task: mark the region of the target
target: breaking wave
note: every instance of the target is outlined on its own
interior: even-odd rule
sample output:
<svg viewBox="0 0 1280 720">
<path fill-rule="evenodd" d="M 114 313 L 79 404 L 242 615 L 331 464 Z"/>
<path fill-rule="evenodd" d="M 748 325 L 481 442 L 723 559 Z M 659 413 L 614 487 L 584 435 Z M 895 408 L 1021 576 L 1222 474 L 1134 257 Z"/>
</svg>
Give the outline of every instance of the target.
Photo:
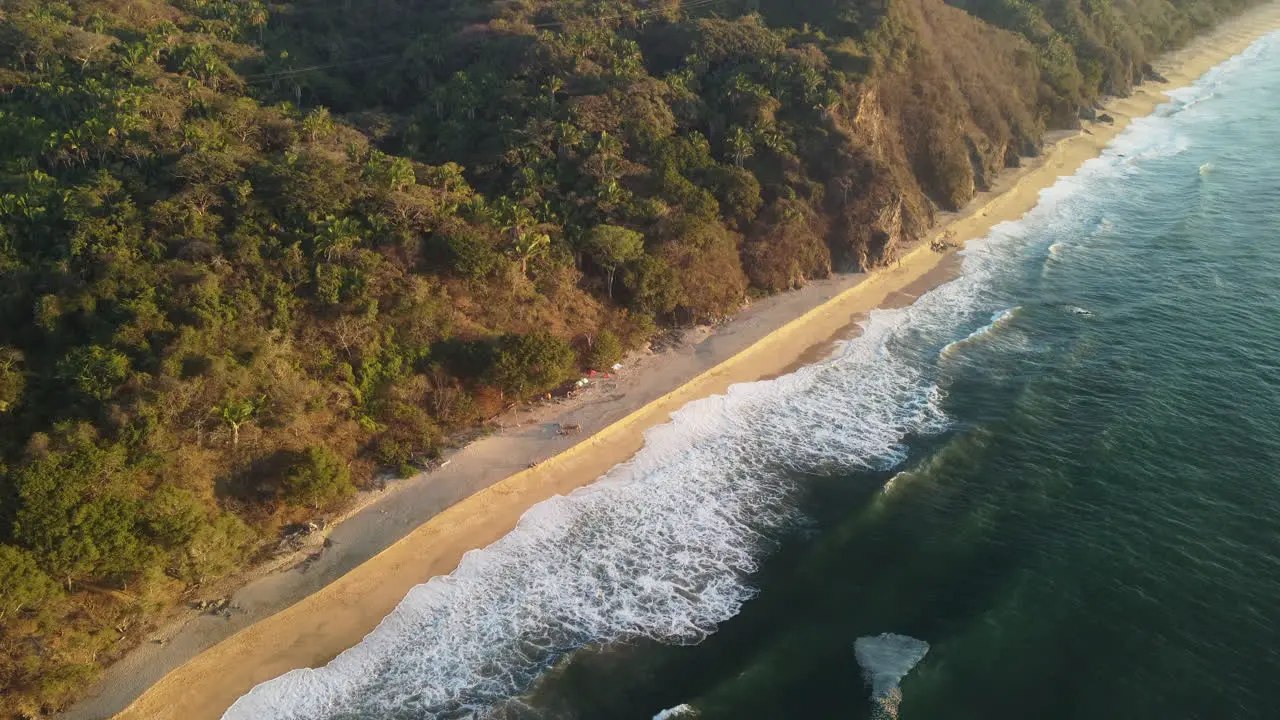
<svg viewBox="0 0 1280 720">
<path fill-rule="evenodd" d="M 940 356 L 946 358 L 967 346 L 984 338 L 994 332 L 1008 325 L 1017 315 L 1021 309 L 1019 305 L 993 314 L 989 323 L 978 328 L 965 337 L 947 344 L 940 352 Z"/>
<path fill-rule="evenodd" d="M 749 578 L 766 552 L 797 519 L 794 498 L 804 474 L 892 468 L 903 459 L 903 441 L 914 434 L 938 432 L 945 427 L 937 363 L 940 353 L 1013 302 L 994 291 L 993 277 L 1025 264 L 1031 246 L 1044 258 L 1048 242 L 1036 228 L 1072 216 L 1071 206 L 1097 175 L 1123 174 L 1135 158 L 1179 152 L 1183 144 L 1171 113 L 1134 123 L 1103 156 L 1042 194 L 1040 205 L 1019 223 L 1005 223 L 964 249 L 962 275 L 903 308 L 873 312 L 860 336 L 846 344 L 833 359 L 776 379 L 733 386 L 726 394 L 691 403 L 672 415 L 671 423 L 648 430 L 644 450 L 591 485 L 533 506 L 508 535 L 486 548 L 468 553 L 453 573 L 415 587 L 367 638 L 322 668 L 296 670 L 256 687 L 227 710 L 227 719 L 483 718 L 529 687 L 538 675 L 566 654 L 588 644 L 642 638 L 671 643 L 697 643 L 754 596 Z M 1183 103 L 1212 90 L 1213 78 L 1180 98 Z"/>
</svg>

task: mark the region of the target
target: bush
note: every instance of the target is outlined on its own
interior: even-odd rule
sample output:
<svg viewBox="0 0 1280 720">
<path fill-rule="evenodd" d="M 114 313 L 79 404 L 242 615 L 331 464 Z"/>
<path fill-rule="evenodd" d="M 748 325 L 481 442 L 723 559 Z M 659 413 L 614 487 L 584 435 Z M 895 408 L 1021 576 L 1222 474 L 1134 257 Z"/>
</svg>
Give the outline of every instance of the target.
<svg viewBox="0 0 1280 720">
<path fill-rule="evenodd" d="M 194 493 L 188 490 L 166 485 L 158 488 L 143 508 L 143 523 L 151 537 L 165 547 L 177 547 L 188 543 L 207 520 L 207 510 Z"/>
<path fill-rule="evenodd" d="M 292 503 L 309 506 L 319 509 L 330 505 L 355 492 L 348 468 L 334 452 L 323 446 L 311 446 L 305 453 L 303 458 L 290 469 L 284 484 L 285 498 Z"/>
<path fill-rule="evenodd" d="M 802 201 L 781 201 L 760 218 L 753 228 L 752 236 L 744 245 L 742 255 L 744 268 L 752 285 L 769 292 L 780 292 L 804 286 L 811 279 L 828 276 L 831 270 L 830 250 L 823 240 L 824 228 L 814 212 Z"/>
<path fill-rule="evenodd" d="M 670 265 L 661 257 L 646 254 L 625 271 L 623 278 L 623 283 L 629 294 L 628 304 L 640 313 L 665 315 L 671 313 L 679 304 L 682 298 L 682 293 L 679 281 Z"/>
<path fill-rule="evenodd" d="M 213 522 L 200 527 L 192 538 L 186 553 L 185 574 L 189 580 L 197 583 L 222 576 L 238 568 L 244 561 L 254 537 L 253 531 L 235 515 L 223 514 Z"/>
<path fill-rule="evenodd" d="M 412 475 L 422 460 L 435 454 L 439 431 L 429 415 L 425 410 L 406 402 L 393 401 L 381 417 L 389 426 L 373 443 L 374 454 L 379 463 L 395 469 L 403 478 Z"/>
<path fill-rule="evenodd" d="M 745 295 L 747 280 L 742 269 L 737 243 L 737 236 L 718 224 L 696 219 L 688 219 L 673 224 L 668 230 L 672 238 L 662 246 L 662 255 L 672 269 L 682 293 L 677 308 L 682 309 L 688 320 L 695 322 L 714 321 L 729 315 L 738 309 Z"/>
<path fill-rule="evenodd" d="M 619 337 L 610 330 L 605 329 L 597 333 L 584 359 L 587 367 L 601 371 L 609 369 L 621 359 L 624 349 Z"/>
<path fill-rule="evenodd" d="M 95 345 L 73 349 L 58 365 L 59 373 L 62 379 L 90 398 L 98 400 L 106 400 L 114 391 L 128 377 L 129 367 L 128 359 L 120 352 Z"/>
<path fill-rule="evenodd" d="M 459 225 L 440 231 L 435 237 L 433 245 L 437 261 L 443 263 L 449 272 L 459 277 L 477 280 L 484 278 L 495 270 L 503 259 L 493 239 L 482 232 L 468 225 Z"/>
<path fill-rule="evenodd" d="M 487 374 L 490 383 L 505 393 L 521 398 L 551 389 L 573 376 L 577 365 L 577 357 L 569 343 L 544 331 L 539 331 L 527 335 L 511 334 L 503 335 L 496 342 L 492 363 Z"/>
<path fill-rule="evenodd" d="M 94 681 L 101 673 L 101 668 L 95 664 L 89 663 L 62 662 L 44 671 L 38 681 L 39 685 L 37 693 L 42 704 L 50 707 L 59 708 L 63 707 Z"/>
</svg>

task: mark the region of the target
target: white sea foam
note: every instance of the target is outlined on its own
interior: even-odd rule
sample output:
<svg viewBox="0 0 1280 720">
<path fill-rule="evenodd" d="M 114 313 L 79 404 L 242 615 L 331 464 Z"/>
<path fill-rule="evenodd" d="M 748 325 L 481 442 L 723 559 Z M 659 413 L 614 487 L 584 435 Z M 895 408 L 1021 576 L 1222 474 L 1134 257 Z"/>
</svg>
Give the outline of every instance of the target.
<svg viewBox="0 0 1280 720">
<path fill-rule="evenodd" d="M 902 471 L 894 474 L 883 486 L 880 490 L 881 494 L 889 494 L 898 485 L 899 480 L 910 474 L 906 471 Z"/>
<path fill-rule="evenodd" d="M 1004 223 L 964 250 L 961 277 L 924 295 L 909 308 L 873 312 L 862 335 L 844 346 L 834 359 L 775 380 L 734 386 L 724 395 L 693 402 L 673 415 L 671 423 L 649 430 L 643 451 L 590 486 L 532 507 L 512 532 L 487 548 L 468 553 L 453 573 L 414 588 L 368 637 L 323 668 L 294 671 L 259 686 L 234 704 L 224 718 L 257 720 L 317 718 L 462 718 L 483 716 L 523 690 L 556 659 L 589 643 L 643 637 L 674 643 L 696 643 L 736 612 L 754 593 L 747 580 L 764 552 L 794 517 L 791 501 L 798 473 L 891 467 L 902 459 L 902 440 L 910 434 L 936 431 L 944 426 L 934 374 L 938 349 L 979 318 L 1011 303 L 991 293 L 991 276 L 1022 261 L 1028 247 L 1041 242 L 1036 225 L 1066 214 L 1095 178 L 1123 173 L 1131 157 L 1180 151 L 1177 129 L 1168 116 L 1136 121 L 1103 156 L 1041 194 L 1041 204 L 1020 223 Z M 1194 92 L 1213 92 L 1211 80 Z"/>
<path fill-rule="evenodd" d="M 683 718 L 696 717 L 698 713 L 696 709 L 690 705 L 686 704 L 683 704 L 664 710 L 653 716 L 653 720 L 673 720 L 676 718 Z"/>
<path fill-rule="evenodd" d="M 864 673 L 864 678 L 871 691 L 871 698 L 874 708 L 873 717 L 897 718 L 899 705 L 902 699 L 899 682 L 926 656 L 930 646 L 926 641 L 899 634 L 885 633 L 878 635 L 858 638 L 854 645 L 855 656 Z"/>
<path fill-rule="evenodd" d="M 878 635 L 858 638 L 855 642 L 855 655 L 864 672 L 865 679 L 873 697 L 881 697 L 898 688 L 901 680 L 926 656 L 930 646 L 925 641 L 899 634 L 885 633 Z"/>
<path fill-rule="evenodd" d="M 237 701 L 223 717 L 234 720 L 370 717 L 458 718 L 483 716 L 529 686 L 535 677 L 565 653 L 587 644 L 642 636 L 672 643 L 698 642 L 754 594 L 746 580 L 770 542 L 792 517 L 793 471 L 816 472 L 890 467 L 902 459 L 901 441 L 907 434 L 940 429 L 939 392 L 928 374 L 930 358 L 913 357 L 908 349 L 930 335 L 949 334 L 985 305 L 983 294 L 989 272 L 1014 256 L 1005 247 L 1014 232 L 965 249 L 963 276 L 929 293 L 908 308 L 873 312 L 859 337 L 845 345 L 834 359 L 774 380 L 733 386 L 726 394 L 691 403 L 673 415 L 671 423 L 648 430 L 643 451 L 593 484 L 531 508 L 512 532 L 489 547 L 468 553 L 453 573 L 414 588 L 371 634 L 323 668 L 296 670 L 261 685 Z"/>
<path fill-rule="evenodd" d="M 951 332 L 983 305 L 982 290 L 993 265 L 1008 258 L 998 242 L 966 250 L 964 276 L 923 296 L 909 308 L 873 312 L 862 333 L 831 360 L 774 380 L 733 386 L 728 393 L 691 403 L 673 415 L 671 423 L 648 430 L 643 451 L 593 484 L 531 508 L 512 532 L 486 549 L 467 553 L 456 572 L 417 587 L 364 641 L 321 669 L 296 670 L 256 688 L 227 711 L 226 718 L 480 717 L 524 689 L 557 658 L 588 643 L 642 637 L 673 643 L 698 642 L 754 595 L 747 581 L 763 552 L 795 516 L 790 501 L 799 474 L 890 468 L 903 458 L 902 441 L 908 434 L 934 432 L 945 426 L 931 372 L 935 354 L 916 350 Z"/>
<path fill-rule="evenodd" d="M 890 467 L 900 460 L 904 435 L 941 428 L 937 392 L 922 365 L 895 349 L 905 335 L 945 322 L 965 304 L 955 287 L 911 308 L 874 313 L 861 335 L 832 360 L 771 381 L 736 385 L 727 394 L 693 402 L 674 414 L 671 422 L 647 432 L 645 450 L 594 484 L 532 507 L 512 532 L 486 549 L 468 553 L 454 574 L 416 587 L 367 639 L 319 670 L 296 670 L 254 689 L 227 712 L 226 718 L 479 717 L 520 691 L 561 655 L 588 643 L 642 637 L 673 643 L 698 642 L 754 594 L 746 579 L 769 544 L 790 519 L 795 473 Z"/>
</svg>

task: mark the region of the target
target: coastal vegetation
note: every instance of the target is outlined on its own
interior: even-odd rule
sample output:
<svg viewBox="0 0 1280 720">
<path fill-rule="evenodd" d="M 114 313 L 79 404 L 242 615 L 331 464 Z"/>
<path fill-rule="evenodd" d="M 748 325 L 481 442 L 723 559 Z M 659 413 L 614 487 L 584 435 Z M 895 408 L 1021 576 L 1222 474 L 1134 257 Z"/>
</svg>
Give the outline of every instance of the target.
<svg viewBox="0 0 1280 720">
<path fill-rule="evenodd" d="M 380 472 L 412 473 L 450 441 L 514 403 L 553 390 L 588 369 L 605 370 L 663 326 L 719 321 L 758 295 L 795 288 L 835 270 L 861 270 L 890 262 L 927 231 L 937 210 L 957 210 L 1000 171 L 1037 152 L 1045 129 L 1075 126 L 1103 95 L 1125 93 L 1150 73 L 1149 59 L 1246 4 L 1243 0 L 821 0 L 809 3 L 750 0 L 444 3 L 326 0 L 5 0 L 0 6 L 0 716 L 37 717 L 68 705 L 106 663 L 143 638 L 160 613 L 271 552 L 283 529 L 335 510 Z"/>
</svg>

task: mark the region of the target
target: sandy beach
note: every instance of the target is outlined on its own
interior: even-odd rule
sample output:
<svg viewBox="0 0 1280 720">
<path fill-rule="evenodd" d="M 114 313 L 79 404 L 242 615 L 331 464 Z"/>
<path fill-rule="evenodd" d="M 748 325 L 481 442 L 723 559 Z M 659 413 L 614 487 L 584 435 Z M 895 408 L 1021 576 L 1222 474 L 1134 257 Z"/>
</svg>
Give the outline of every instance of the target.
<svg viewBox="0 0 1280 720">
<path fill-rule="evenodd" d="M 933 251 L 927 239 L 892 266 L 867 274 L 841 275 L 814 283 L 798 291 L 761 300 L 724 325 L 685 332 L 683 340 L 667 351 L 630 358 L 624 371 L 571 404 L 546 406 L 505 418 L 504 429 L 452 453 L 448 465 L 367 497 L 354 512 L 319 538 L 310 557 L 261 572 L 230 597 L 242 611 L 227 617 L 189 613 L 110 667 L 89 698 L 62 716 L 68 718 L 215 718 L 253 686 L 296 668 L 321 666 L 368 634 L 414 586 L 453 570 L 465 552 L 488 545 L 511 530 L 525 511 L 539 502 L 591 482 L 641 448 L 645 430 L 667 421 L 671 413 L 693 400 L 724 392 L 732 384 L 770 378 L 823 358 L 835 342 L 856 332 L 858 320 L 877 307 L 902 306 L 953 276 L 957 266 L 954 255 Z M 1088 122 L 1083 130 L 1050 135 L 1044 154 L 1002 174 L 993 188 L 975 198 L 962 212 L 941 217 L 934 233 L 962 242 L 985 235 L 995 224 L 1017 219 L 1037 204 L 1039 193 L 1095 156 L 1134 118 L 1144 116 L 1167 99 L 1163 91 L 1184 86 L 1270 31 L 1280 29 L 1280 2 L 1253 9 L 1154 64 L 1168 83 L 1146 83 L 1129 96 L 1105 103 L 1114 123 Z M 582 425 L 580 436 L 558 435 L 558 422 Z"/>
</svg>

